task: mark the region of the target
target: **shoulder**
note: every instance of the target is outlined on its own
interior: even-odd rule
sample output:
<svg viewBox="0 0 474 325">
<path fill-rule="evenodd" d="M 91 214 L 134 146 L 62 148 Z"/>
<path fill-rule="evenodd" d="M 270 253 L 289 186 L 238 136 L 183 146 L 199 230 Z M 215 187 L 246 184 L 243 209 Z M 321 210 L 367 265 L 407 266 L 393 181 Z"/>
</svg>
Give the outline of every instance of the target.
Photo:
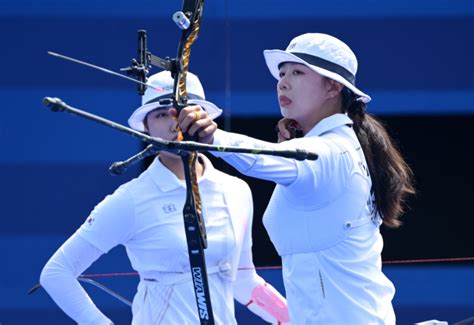
<svg viewBox="0 0 474 325">
<path fill-rule="evenodd" d="M 352 165 L 355 159 L 358 155 L 357 151 L 360 150 L 360 144 L 352 128 L 339 128 L 318 136 L 309 138 L 317 145 L 317 152 L 321 158 L 325 159 L 337 164 L 347 164 Z"/>
<path fill-rule="evenodd" d="M 237 177 L 228 174 L 218 170 L 214 168 L 213 180 L 218 186 L 223 194 L 230 209 L 243 210 L 244 207 L 253 207 L 253 198 L 251 190 L 248 184 L 243 180 Z"/>
<path fill-rule="evenodd" d="M 93 208 L 92 214 L 121 214 L 121 212 L 128 211 L 134 206 L 133 199 L 127 182 L 117 188 L 113 193 L 108 195 L 100 202 Z"/>
<path fill-rule="evenodd" d="M 297 162 L 298 170 L 298 178 L 291 188 L 294 190 L 296 186 L 303 190 L 311 186 L 322 191 L 324 197 L 337 192 L 343 188 L 355 165 L 356 149 L 350 134 L 351 129 L 340 132 L 333 130 L 317 136 L 310 136 L 294 140 L 294 148 L 302 148 L 308 151 L 312 151 L 318 155 L 318 159 L 314 161 L 305 160 Z M 308 194 L 304 192 L 297 192 L 303 196 Z"/>
<path fill-rule="evenodd" d="M 121 193 L 117 195 L 127 195 L 133 197 L 140 196 L 142 193 L 150 191 L 150 187 L 154 187 L 153 182 L 149 173 L 146 169 L 145 171 L 141 173 L 138 177 L 134 178 L 123 184 L 118 187 L 115 192 Z"/>
<path fill-rule="evenodd" d="M 244 189 L 251 191 L 248 185 L 245 181 L 240 178 L 231 175 L 219 170 L 215 168 L 210 160 L 206 156 L 202 155 L 200 156 L 204 161 L 206 168 L 209 168 L 211 175 L 212 180 L 217 183 L 221 184 L 223 186 L 231 186 L 235 188 Z"/>
<path fill-rule="evenodd" d="M 129 211 L 133 208 L 136 203 L 136 199 L 140 197 L 140 193 L 149 192 L 150 183 L 145 171 L 140 176 L 129 181 L 123 184 L 116 188 L 114 192 L 108 195 L 100 202 L 95 206 L 93 212 L 106 211 Z"/>
<path fill-rule="evenodd" d="M 232 188 L 233 191 L 239 190 L 243 191 L 248 192 L 250 193 L 250 189 L 249 185 L 245 181 L 238 177 L 230 175 L 221 171 L 217 170 L 215 170 L 218 181 L 224 186 Z"/>
</svg>

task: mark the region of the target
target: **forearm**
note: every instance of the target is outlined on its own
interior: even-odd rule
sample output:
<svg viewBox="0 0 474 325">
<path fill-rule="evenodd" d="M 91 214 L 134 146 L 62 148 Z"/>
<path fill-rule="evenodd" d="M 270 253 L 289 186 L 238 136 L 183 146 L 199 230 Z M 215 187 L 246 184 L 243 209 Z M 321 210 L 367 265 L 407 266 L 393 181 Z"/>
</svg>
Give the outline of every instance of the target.
<svg viewBox="0 0 474 325">
<path fill-rule="evenodd" d="M 247 154 L 223 152 L 212 152 L 212 154 L 223 159 L 242 173 L 249 176 L 271 181 L 276 183 L 285 185 L 290 184 L 297 178 L 297 168 L 295 160 L 291 159 L 267 155 Z M 214 145 L 223 146 L 243 147 L 263 149 L 275 149 L 282 148 L 282 145 L 259 140 L 239 134 L 217 130 L 214 136 Z"/>
<path fill-rule="evenodd" d="M 276 323 L 280 324 L 289 322 L 289 317 L 286 299 L 270 284 L 266 283 L 263 278 L 257 275 L 255 271 L 252 272 L 246 271 L 246 274 L 241 274 L 240 280 L 237 280 L 234 286 L 234 295 L 237 301 L 246 306 L 250 311 L 269 323 Z"/>
<path fill-rule="evenodd" d="M 59 307 L 70 317 L 79 324 L 108 324 L 112 324 L 112 321 L 105 316 L 95 305 L 77 280 L 77 276 L 90 266 L 102 253 L 102 252 L 77 235 L 73 235 L 70 239 L 63 244 L 47 263 L 43 269 L 40 278 L 40 283 Z"/>
</svg>

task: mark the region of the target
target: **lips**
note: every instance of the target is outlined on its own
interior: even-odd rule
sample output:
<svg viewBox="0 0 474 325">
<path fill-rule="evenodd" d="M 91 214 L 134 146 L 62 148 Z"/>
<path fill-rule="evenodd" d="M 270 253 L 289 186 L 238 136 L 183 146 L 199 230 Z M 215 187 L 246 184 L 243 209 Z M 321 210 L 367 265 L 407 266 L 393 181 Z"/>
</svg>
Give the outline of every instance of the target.
<svg viewBox="0 0 474 325">
<path fill-rule="evenodd" d="M 292 102 L 288 97 L 281 95 L 283 96 L 279 96 L 279 100 L 280 106 L 284 106 L 283 107 L 288 105 L 292 103 Z"/>
</svg>

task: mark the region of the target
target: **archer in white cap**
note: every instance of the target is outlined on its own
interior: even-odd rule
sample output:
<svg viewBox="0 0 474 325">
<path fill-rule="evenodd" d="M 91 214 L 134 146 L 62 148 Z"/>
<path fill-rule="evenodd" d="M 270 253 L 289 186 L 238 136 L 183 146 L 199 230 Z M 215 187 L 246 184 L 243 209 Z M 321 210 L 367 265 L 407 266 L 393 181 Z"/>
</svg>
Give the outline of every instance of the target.
<svg viewBox="0 0 474 325">
<path fill-rule="evenodd" d="M 103 254 L 119 244 L 125 246 L 132 267 L 139 273 L 140 281 L 133 303 L 133 324 L 139 325 L 154 324 L 200 324 L 190 268 L 182 215 L 186 192 L 181 156 L 162 152 L 139 177 L 123 185 L 97 205 L 80 228 L 62 245 L 45 266 L 41 275 L 40 282 L 62 310 L 79 324 L 112 324 L 111 320 L 99 310 L 81 287 L 76 278 Z M 203 216 L 207 233 L 208 247 L 205 252 L 211 300 L 216 324 L 236 324 L 234 312 L 234 298 L 264 320 L 273 323 L 287 323 L 289 318 L 286 301 L 275 289 L 256 273 L 252 259 L 251 240 L 253 205 L 250 189 L 244 181 L 216 170 L 204 155 L 199 155 L 196 168 L 202 201 Z M 170 73 L 165 71 L 151 76 L 148 82 L 154 89 L 148 88 L 143 97 L 142 105 L 130 116 L 129 123 L 132 128 L 166 140 L 176 140 L 178 133 L 177 129 L 176 112 L 172 106 L 171 95 L 173 83 Z M 206 100 L 200 81 L 195 75 L 187 73 L 187 89 L 190 104 L 200 104 L 190 108 L 199 115 L 199 122 L 193 124 L 196 132 L 208 132 L 208 127 L 200 130 L 199 123 L 214 126 L 210 121 L 222 112 L 219 108 Z"/>
<path fill-rule="evenodd" d="M 340 40 L 327 34 L 309 33 L 294 38 L 285 50 L 265 50 L 264 56 L 271 74 L 278 80 L 277 92 L 282 118 L 278 123 L 278 144 L 265 142 L 241 135 L 217 130 L 202 134 L 202 141 L 221 146 L 240 146 L 266 148 L 306 149 L 317 153 L 320 159 L 314 161 L 296 161 L 292 159 L 249 154 L 215 153 L 244 174 L 275 182 L 276 186 L 264 216 L 263 221 L 271 239 L 282 259 L 284 281 L 292 324 L 396 324 L 392 301 L 395 290 L 393 285 L 381 271 L 381 252 L 384 244 L 378 227 L 382 224 L 395 229 L 401 224 L 400 219 L 406 196 L 414 193 L 412 173 L 380 122 L 366 112 L 366 105 L 372 98 L 356 86 L 357 60 L 352 50 Z M 190 112 L 183 110 L 179 117 L 180 121 L 190 120 Z M 295 138 L 296 131 L 300 131 L 304 137 Z"/>
</svg>

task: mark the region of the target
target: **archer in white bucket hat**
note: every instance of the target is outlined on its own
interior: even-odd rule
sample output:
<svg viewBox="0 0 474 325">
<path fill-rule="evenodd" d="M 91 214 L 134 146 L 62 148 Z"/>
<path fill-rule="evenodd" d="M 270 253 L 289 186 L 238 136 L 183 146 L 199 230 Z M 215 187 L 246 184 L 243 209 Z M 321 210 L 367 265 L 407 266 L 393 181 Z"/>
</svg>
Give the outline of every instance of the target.
<svg viewBox="0 0 474 325">
<path fill-rule="evenodd" d="M 276 49 L 264 51 L 264 56 L 268 67 L 272 75 L 279 81 L 279 68 L 282 63 L 287 62 L 293 62 L 302 64 L 323 76 L 339 82 L 348 88 L 357 95 L 362 102 L 367 103 L 371 100 L 371 97 L 360 90 L 355 85 L 355 78 L 358 66 L 357 58 L 349 46 L 340 40 L 330 35 L 319 33 L 307 33 L 296 37 L 289 44 L 285 51 Z"/>
<path fill-rule="evenodd" d="M 282 116 L 277 125 L 278 143 L 265 142 L 245 135 L 212 129 L 213 123 L 204 117 L 194 120 L 194 115 L 188 118 L 202 128 L 209 127 L 211 133 L 201 137 L 203 142 L 219 146 L 244 146 L 262 149 L 309 150 L 319 154 L 316 161 L 298 161 L 290 158 L 216 151 L 211 154 L 221 158 L 245 175 L 276 183 L 274 191 L 263 216 L 263 224 L 282 261 L 282 274 L 292 324 L 376 324 L 395 325 L 396 320 L 392 302 L 395 292 L 394 285 L 383 273 L 380 263 L 383 241 L 379 228 L 382 224 L 391 228 L 399 227 L 406 197 L 414 193 L 412 173 L 382 123 L 365 110 L 370 97 L 355 86 L 358 59 L 346 44 L 329 35 L 312 33 L 295 37 L 286 50 L 268 50 L 264 52 L 266 62 L 272 74 L 278 81 L 276 88 Z M 302 131 L 301 138 L 292 129 Z"/>
<path fill-rule="evenodd" d="M 40 277 L 41 284 L 58 304 L 78 324 L 114 324 L 94 304 L 91 298 L 81 290 L 79 283 L 74 275 L 83 273 L 92 263 L 115 246 L 122 245 L 127 249 L 129 261 L 141 277 L 133 301 L 132 324 L 199 324 L 200 316 L 196 304 L 182 215 L 179 208 L 183 206 L 187 190 L 183 182 L 185 175 L 183 158 L 178 155 L 161 150 L 147 169 L 136 178 L 122 185 L 95 207 L 82 226 L 63 245 L 44 267 Z M 198 159 L 194 160 L 196 175 L 205 204 L 203 223 L 208 230 L 206 236 L 209 247 L 206 251 L 206 261 L 209 287 L 213 296 L 213 316 L 216 324 L 237 324 L 234 312 L 235 300 L 266 322 L 276 324 L 289 324 L 289 319 L 286 299 L 257 273 L 252 258 L 252 227 L 253 213 L 252 194 L 249 187 L 243 180 L 217 170 L 205 155 L 198 153 Z M 162 90 L 156 91 L 147 90 L 143 99 L 143 105 L 136 110 L 130 118 L 129 123 L 136 130 L 145 131 L 142 121 L 146 118 L 148 134 L 172 141 L 177 135 L 175 115 L 168 111 L 172 104 L 170 98 L 173 81 L 168 71 L 151 76 L 149 83 Z M 196 76 L 188 74 L 187 83 L 190 103 L 201 105 L 208 113 L 195 115 L 207 122 L 213 122 L 209 117 L 217 117 L 221 111 L 210 102 L 205 101 L 202 87 Z"/>
<path fill-rule="evenodd" d="M 174 80 L 169 71 L 163 71 L 149 77 L 147 83 L 155 88 L 148 87 L 142 97 L 142 106 L 138 107 L 131 116 L 128 121 L 130 127 L 138 131 L 145 132 L 145 126 L 143 122 L 149 112 L 162 107 L 172 107 L 171 94 L 172 96 Z M 221 115 L 222 110 L 212 103 L 205 100 L 204 90 L 198 77 L 188 71 L 186 81 L 188 104 L 191 105 L 199 105 L 206 111 L 211 119 L 214 119 Z"/>
</svg>

